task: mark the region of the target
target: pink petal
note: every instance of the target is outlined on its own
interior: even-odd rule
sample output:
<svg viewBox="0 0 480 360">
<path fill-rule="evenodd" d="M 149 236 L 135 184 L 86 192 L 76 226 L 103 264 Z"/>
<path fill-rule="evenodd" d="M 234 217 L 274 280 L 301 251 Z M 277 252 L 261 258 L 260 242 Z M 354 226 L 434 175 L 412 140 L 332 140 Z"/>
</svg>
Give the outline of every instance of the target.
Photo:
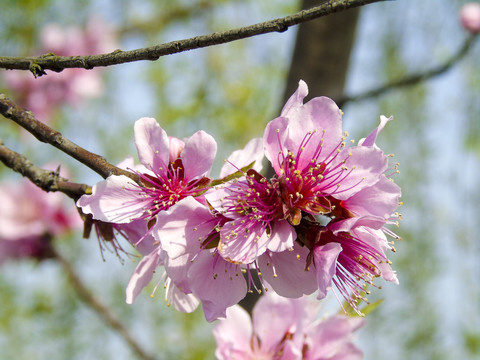
<svg viewBox="0 0 480 360">
<path fill-rule="evenodd" d="M 376 249 L 376 252 L 382 256 L 380 257 L 386 258 L 385 251 L 391 249 L 385 235 L 382 230 L 376 230 L 366 227 L 361 226 L 353 229 L 352 234 L 371 246 Z M 398 285 L 399 283 L 397 276 L 395 272 L 391 267 L 388 262 L 384 261 L 380 262 L 374 261 L 375 265 L 377 266 L 380 271 L 380 274 L 383 279 L 391 282 Z"/>
<path fill-rule="evenodd" d="M 321 246 L 316 247 L 313 252 L 314 254 L 314 261 L 317 280 L 318 288 L 318 292 L 317 299 L 321 300 L 326 297 L 327 291 L 331 289 L 332 285 L 332 279 L 335 274 L 336 270 L 337 260 L 339 254 L 342 250 L 341 244 L 337 243 L 328 243 L 328 244 Z"/>
<path fill-rule="evenodd" d="M 208 175 L 211 169 L 217 150 L 217 144 L 212 136 L 203 131 L 198 131 L 188 139 L 181 154 L 182 161 L 185 168 L 185 179 L 189 180 Z"/>
<path fill-rule="evenodd" d="M 305 268 L 308 254 L 310 250 L 295 243 L 293 252 L 288 250 L 280 253 L 267 253 L 261 256 L 258 263 L 262 274 L 262 278 L 270 285 L 277 294 L 290 298 L 297 298 L 305 294 L 311 294 L 317 289 L 317 285 L 315 272 L 313 266 L 307 272 Z"/>
<path fill-rule="evenodd" d="M 227 318 L 223 320 L 219 320 L 213 329 L 213 333 L 217 344 L 217 348 L 215 354 L 218 360 L 245 359 L 249 359 L 251 355 L 250 341 L 252 334 L 252 326 L 249 314 L 237 304 L 227 309 Z"/>
<path fill-rule="evenodd" d="M 238 266 L 227 262 L 218 255 L 214 257 L 209 251 L 202 251 L 193 262 L 188 275 L 193 293 L 201 299 L 206 319 L 209 323 L 218 318 L 225 318 L 227 308 L 238 303 L 245 295 L 247 291 L 247 287 L 246 282 Z"/>
<path fill-rule="evenodd" d="M 303 100 L 308 94 L 308 87 L 304 80 L 300 80 L 299 83 L 298 87 L 294 94 L 288 99 L 281 112 L 281 116 L 284 117 L 288 117 L 291 111 L 295 111 L 296 108 L 303 105 Z"/>
<path fill-rule="evenodd" d="M 267 293 L 259 299 L 253 310 L 253 326 L 255 334 L 258 336 L 263 352 L 268 352 L 275 353 L 275 350 L 287 333 L 295 333 L 297 326 L 301 321 L 298 316 L 301 312 L 297 308 L 302 301 L 289 299 L 277 295 L 273 293 Z"/>
<path fill-rule="evenodd" d="M 192 292 L 189 281 L 188 276 L 188 272 L 192 264 L 191 262 L 193 255 L 189 254 L 185 254 L 174 259 L 172 259 L 167 256 L 165 260 L 165 269 L 168 276 L 175 285 L 177 287 L 181 288 L 183 292 L 187 294 Z"/>
<path fill-rule="evenodd" d="M 357 318 L 336 315 L 328 318 L 314 326 L 309 330 L 308 337 L 310 344 L 307 359 L 335 359 L 339 360 L 354 359 L 361 359 L 362 352 L 353 345 L 352 340 L 352 336 L 353 332 L 359 329 L 365 322 L 363 318 L 355 317 Z"/>
<path fill-rule="evenodd" d="M 156 223 L 152 229 L 152 234 L 157 240 L 161 242 L 162 249 L 168 253 L 169 258 L 174 259 L 186 253 L 194 253 L 198 251 L 201 244 L 198 239 L 207 235 L 212 231 L 213 226 L 210 221 L 213 217 L 208 208 L 197 201 L 192 197 L 186 197 L 167 210 L 158 213 Z"/>
<path fill-rule="evenodd" d="M 303 360 L 302 349 L 303 345 L 304 344 L 299 342 L 295 342 L 291 340 L 287 340 L 284 344 L 282 354 L 279 360 Z"/>
<path fill-rule="evenodd" d="M 169 162 L 172 163 L 179 158 L 181 153 L 185 146 L 185 142 L 175 137 L 173 137 L 169 136 Z"/>
<path fill-rule="evenodd" d="M 171 283 L 167 287 L 166 299 L 168 299 L 168 303 L 174 306 L 174 308 L 178 311 L 186 313 L 190 313 L 194 311 L 198 306 L 200 304 L 200 300 L 196 296 L 192 294 L 186 294 L 178 287 Z"/>
<path fill-rule="evenodd" d="M 338 221 L 332 222 L 328 224 L 328 228 L 332 231 L 335 236 L 340 232 L 348 232 L 355 227 L 364 226 L 375 229 L 381 229 L 385 224 L 385 219 L 374 216 L 363 216 L 361 217 L 354 217 Z"/>
<path fill-rule="evenodd" d="M 228 222 L 220 229 L 220 242 L 218 246 L 218 250 L 222 257 L 228 261 L 236 263 L 249 264 L 256 260 L 260 255 L 264 253 L 267 249 L 268 244 L 270 240 L 264 227 L 257 223 L 253 226 L 249 228 L 248 234 L 244 225 L 240 223 Z"/>
<path fill-rule="evenodd" d="M 242 359 L 234 356 L 234 354 L 241 353 L 249 354 L 251 352 L 250 345 L 250 339 L 252 335 L 252 323 L 250 319 L 250 315 L 238 305 L 235 305 L 227 309 L 227 318 L 224 320 L 219 320 L 213 329 L 213 334 L 217 343 L 217 350 L 214 352 L 217 359 L 221 360 Z"/>
<path fill-rule="evenodd" d="M 83 213 L 92 214 L 94 219 L 100 220 L 105 222 L 120 223 L 127 223 L 143 215 L 144 209 L 143 199 L 139 193 L 139 186 L 133 182 L 133 180 L 123 175 L 119 176 L 112 175 L 105 180 L 101 181 L 93 186 L 91 195 L 83 195 L 77 202 L 77 206 L 82 208 Z"/>
<path fill-rule="evenodd" d="M 152 279 L 155 272 L 158 266 L 162 265 L 162 260 L 160 255 L 158 251 L 154 250 L 153 252 L 146 256 L 140 261 L 131 277 L 126 289 L 126 302 L 131 305 L 135 300 L 138 295 L 143 289 L 143 288 L 149 284 Z"/>
<path fill-rule="evenodd" d="M 342 202 L 342 206 L 357 215 L 371 215 L 380 217 L 386 220 L 390 217 L 397 208 L 399 203 L 399 199 L 401 195 L 401 190 L 399 186 L 384 176 L 380 176 L 379 181 L 373 185 L 365 188 Z"/>
<path fill-rule="evenodd" d="M 293 247 L 296 237 L 296 233 L 294 228 L 285 220 L 279 220 L 274 223 L 271 235 L 267 246 L 269 251 L 276 252 L 281 252 L 289 249 Z"/>
<path fill-rule="evenodd" d="M 219 177 L 220 179 L 226 176 L 234 173 L 240 169 L 254 162 L 253 169 L 259 172 L 262 170 L 262 161 L 264 157 L 263 148 L 263 142 L 261 138 L 255 138 L 250 140 L 243 149 L 234 151 L 228 158 L 224 165 L 222 166 Z"/>
<path fill-rule="evenodd" d="M 341 166 L 345 166 L 348 168 L 343 173 L 342 180 L 338 182 L 340 186 L 333 186 L 329 189 L 325 191 L 338 199 L 343 200 L 347 199 L 361 190 L 378 182 L 381 177 L 388 167 L 388 159 L 380 149 L 373 147 L 357 146 L 342 150 L 330 166 L 332 167 Z"/>
<path fill-rule="evenodd" d="M 393 116 L 392 116 L 388 118 L 382 115 L 380 117 L 380 122 L 379 126 L 370 133 L 367 137 L 367 138 L 359 140 L 358 145 L 361 146 L 374 146 L 375 144 L 376 139 L 378 135 L 385 126 L 389 121 L 393 120 Z"/>
<path fill-rule="evenodd" d="M 154 118 L 141 118 L 135 122 L 134 128 L 135 138 L 135 142 L 140 162 L 144 165 L 153 169 L 158 172 L 166 172 L 169 161 L 169 140 L 166 133 Z"/>
<path fill-rule="evenodd" d="M 284 145 L 289 150 L 297 154 L 302 144 L 303 148 L 302 153 L 297 159 L 297 169 L 302 170 L 310 165 L 310 161 L 314 158 L 320 143 L 322 144 L 321 156 L 316 157 L 320 160 L 325 159 L 342 141 L 342 116 L 340 110 L 334 101 L 326 97 L 316 97 L 290 114 L 288 118 L 289 122 L 289 133 Z M 302 143 L 307 137 L 310 131 L 312 134 L 310 139 L 306 144 Z"/>
<path fill-rule="evenodd" d="M 265 157 L 270 161 L 277 175 L 281 175 L 281 167 L 283 159 L 286 154 L 288 149 L 285 148 L 284 144 L 288 135 L 289 130 L 288 125 L 288 119 L 283 117 L 278 117 L 268 123 L 265 129 L 264 134 L 263 140 L 265 153 Z"/>
<path fill-rule="evenodd" d="M 143 219 L 139 219 L 133 221 L 129 223 L 121 224 L 116 225 L 115 229 L 122 233 L 130 244 L 131 244 L 143 255 L 148 255 L 158 247 L 158 244 L 155 244 L 155 240 L 152 235 L 148 231 L 148 226 L 147 222 Z"/>
</svg>

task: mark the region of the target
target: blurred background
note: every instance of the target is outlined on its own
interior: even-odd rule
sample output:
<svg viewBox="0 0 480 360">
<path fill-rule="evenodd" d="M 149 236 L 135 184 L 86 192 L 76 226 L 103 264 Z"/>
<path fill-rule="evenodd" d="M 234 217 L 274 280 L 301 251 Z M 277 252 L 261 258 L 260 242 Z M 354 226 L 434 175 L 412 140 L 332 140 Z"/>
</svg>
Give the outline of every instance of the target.
<svg viewBox="0 0 480 360">
<path fill-rule="evenodd" d="M 0 91 L 34 112 L 36 116 L 76 143 L 116 164 L 129 155 L 136 157 L 132 123 L 142 116 L 155 117 L 169 135 L 182 138 L 202 129 L 215 136 L 219 149 L 213 177 L 231 151 L 244 146 L 249 139 L 262 136 L 265 124 L 278 115 L 286 97 L 294 91 L 300 77 L 308 82 L 311 96 L 330 96 L 343 107 L 345 128 L 354 140 L 366 136 L 378 123 L 380 114 L 394 117 L 376 143 L 401 164 L 395 180 L 403 189 L 400 229 L 392 229 L 402 237 L 391 257 L 401 285 L 378 283 L 383 289 L 373 289 L 370 301 L 385 300 L 367 319 L 367 325 L 357 336 L 357 345 L 364 350 L 366 359 L 476 359 L 480 354 L 480 241 L 477 227 L 480 222 L 480 191 L 478 186 L 480 153 L 480 39 L 465 43 L 470 35 L 459 23 L 458 12 L 466 0 L 408 0 L 379 3 L 313 21 L 290 30 L 169 56 L 154 62 L 138 62 L 91 70 L 70 70 L 36 79 L 28 72 L 0 70 Z M 211 328 L 200 309 L 193 314 L 181 314 L 165 305 L 162 288 L 150 299 L 153 284 L 131 305 L 125 304 L 125 288 L 139 258 L 123 256 L 123 262 L 111 251 L 100 252 L 95 234 L 85 241 L 80 228 L 56 235 L 53 244 L 68 264 L 55 260 L 15 259 L 0 255 L 0 359 L 134 359 L 138 354 L 83 301 L 66 268 L 74 271 L 92 294 L 118 317 L 146 352 L 160 359 L 211 359 L 215 348 Z M 2 10 L 0 56 L 40 55 L 49 52 L 68 55 L 84 55 L 121 49 L 128 50 L 247 25 L 288 15 L 319 2 L 290 0 L 250 1 L 84 0 L 66 2 L 58 0 L 0 0 Z M 102 178 L 89 169 L 50 146 L 39 142 L 12 122 L 1 117 L 0 139 L 9 147 L 26 156 L 36 165 L 61 163 L 72 181 L 92 185 Z M 367 91 L 442 67 L 449 65 L 423 80 L 386 88 L 369 97 Z M 21 176 L 0 164 L 1 185 L 7 188 L 21 182 Z M 65 207 L 75 211 L 72 201 L 63 195 Z M 135 252 L 125 243 L 121 243 L 128 252 Z"/>
</svg>

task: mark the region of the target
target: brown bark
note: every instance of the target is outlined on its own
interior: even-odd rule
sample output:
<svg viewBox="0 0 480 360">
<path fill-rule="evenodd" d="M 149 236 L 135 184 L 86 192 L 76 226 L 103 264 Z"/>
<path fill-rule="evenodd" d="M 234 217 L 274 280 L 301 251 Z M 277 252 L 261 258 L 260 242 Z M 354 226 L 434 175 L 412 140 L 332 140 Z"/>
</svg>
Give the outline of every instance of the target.
<svg viewBox="0 0 480 360">
<path fill-rule="evenodd" d="M 354 8 L 306 23 L 301 24 L 298 29 L 294 51 L 284 96 L 284 101 L 297 89 L 299 79 L 303 79 L 309 85 L 309 97 L 322 96 L 327 96 L 336 101 L 342 97 L 348 69 L 351 50 L 354 42 L 356 26 L 359 14 L 359 8 Z M 318 0 L 303 0 L 303 8 L 309 8 L 318 4 Z"/>
</svg>

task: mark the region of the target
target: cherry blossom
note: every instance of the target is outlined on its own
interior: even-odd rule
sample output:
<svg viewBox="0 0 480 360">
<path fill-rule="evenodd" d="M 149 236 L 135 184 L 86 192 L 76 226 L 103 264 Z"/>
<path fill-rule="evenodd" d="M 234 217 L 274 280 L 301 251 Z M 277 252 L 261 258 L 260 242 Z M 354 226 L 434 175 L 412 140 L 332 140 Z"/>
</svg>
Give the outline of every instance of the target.
<svg viewBox="0 0 480 360">
<path fill-rule="evenodd" d="M 332 209 L 332 205 L 328 198 L 329 196 L 346 198 L 377 182 L 379 177 L 387 168 L 387 159 L 379 148 L 363 146 L 346 147 L 346 133 L 342 133 L 341 111 L 331 99 L 324 97 L 316 97 L 303 105 L 303 99 L 308 93 L 307 85 L 301 80 L 298 89 L 289 99 L 283 109 L 280 116 L 267 124 L 264 135 L 265 154 L 271 163 L 278 177 L 279 189 L 283 203 L 285 216 L 292 225 L 298 225 L 301 220 L 302 212 L 313 215 L 329 213 Z"/>
<path fill-rule="evenodd" d="M 321 320 L 317 318 L 319 314 L 318 307 L 312 306 L 307 297 L 296 299 L 289 299 L 281 297 L 272 292 L 261 297 L 253 309 L 252 320 L 247 312 L 237 305 L 227 310 L 227 320 L 220 320 L 213 330 L 217 345 L 215 354 L 218 360 L 234 359 L 293 360 L 319 360 L 326 359 L 350 360 L 362 358 L 362 352 L 352 343 L 352 334 L 360 328 L 364 323 L 363 319 L 334 315 Z"/>
<path fill-rule="evenodd" d="M 82 223 L 77 211 L 73 206 L 67 206 L 63 194 L 57 193 L 47 193 L 25 178 L 19 182 L 13 183 L 3 183 L 0 187 L 0 196 L 2 200 L 0 204 L 0 263 L 10 258 L 32 258 L 41 259 L 52 256 L 51 237 L 60 236 L 74 229 L 78 229 Z"/>
<path fill-rule="evenodd" d="M 136 219 L 152 220 L 160 211 L 165 210 L 180 200 L 191 195 L 197 195 L 204 191 L 204 187 L 211 181 L 207 176 L 211 168 L 216 151 L 216 142 L 211 136 L 202 131 L 197 132 L 188 139 L 183 146 L 176 140 L 172 141 L 175 151 L 171 152 L 170 145 L 171 141 L 165 132 L 153 118 L 141 118 L 135 124 L 134 128 L 137 151 L 142 166 L 136 171 L 141 180 L 141 185 L 124 175 L 118 176 L 113 175 L 93 186 L 92 194 L 83 196 L 77 201 L 77 206 L 81 207 L 84 213 L 92 214 L 94 219 L 115 223 L 128 223 Z"/>
</svg>

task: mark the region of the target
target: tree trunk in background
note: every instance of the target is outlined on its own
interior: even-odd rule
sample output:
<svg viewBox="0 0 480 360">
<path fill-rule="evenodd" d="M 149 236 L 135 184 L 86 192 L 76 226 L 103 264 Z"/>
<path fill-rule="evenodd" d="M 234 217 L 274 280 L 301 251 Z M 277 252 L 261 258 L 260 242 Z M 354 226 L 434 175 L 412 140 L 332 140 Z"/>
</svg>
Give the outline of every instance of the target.
<svg viewBox="0 0 480 360">
<path fill-rule="evenodd" d="M 359 15 L 360 8 L 355 8 L 340 13 L 334 14 L 312 21 L 301 24 L 298 29 L 295 46 L 284 95 L 284 103 L 297 88 L 299 79 L 303 79 L 308 84 L 310 97 L 327 96 L 335 100 L 342 98 L 349 63 L 350 55 L 354 43 L 356 26 Z M 307 9 L 319 4 L 319 0 L 303 0 L 302 9 Z"/>
<path fill-rule="evenodd" d="M 360 10 L 357 8 L 334 14 L 312 21 L 300 24 L 297 34 L 293 55 L 281 107 L 297 88 L 300 79 L 305 80 L 309 88 L 309 97 L 326 96 L 336 100 L 342 97 L 349 64 L 350 54 L 354 43 L 356 26 Z M 249 294 L 240 302 L 241 306 L 251 313 L 253 307 L 260 295 L 255 291 Z M 319 4 L 319 0 L 302 0 L 302 9 L 307 9 Z M 273 177 L 273 170 L 270 166 L 267 171 L 267 178 Z"/>
</svg>

